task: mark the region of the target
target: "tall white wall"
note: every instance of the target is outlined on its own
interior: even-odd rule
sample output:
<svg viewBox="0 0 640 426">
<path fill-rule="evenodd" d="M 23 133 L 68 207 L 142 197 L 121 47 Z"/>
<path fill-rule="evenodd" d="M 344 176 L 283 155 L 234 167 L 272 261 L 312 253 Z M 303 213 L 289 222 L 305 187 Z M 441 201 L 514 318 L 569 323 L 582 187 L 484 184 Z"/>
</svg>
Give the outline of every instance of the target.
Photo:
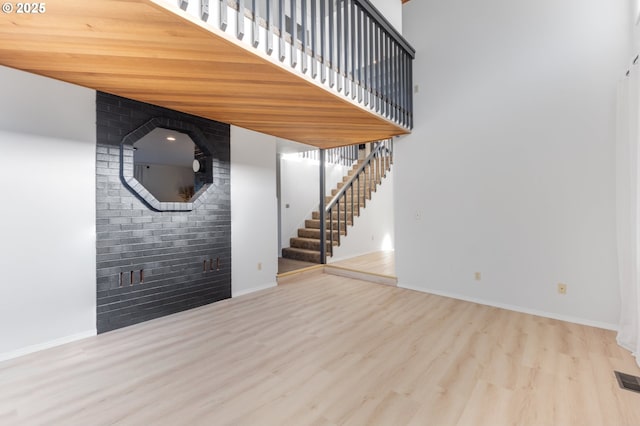
<svg viewBox="0 0 640 426">
<path fill-rule="evenodd" d="M 95 169 L 96 154 L 95 97 L 94 91 L 0 66 L 0 187 L 2 198 L 0 210 L 0 360 L 93 334 L 96 327 Z"/>
<path fill-rule="evenodd" d="M 632 27 L 630 33 L 633 41 L 632 48 L 632 53 L 634 56 L 640 53 L 640 0 L 630 0 L 630 6 L 631 13 L 630 20 L 632 23 Z"/>
<path fill-rule="evenodd" d="M 396 268 L 401 286 L 613 328 L 619 311 L 615 241 L 615 86 L 628 62 L 629 6 L 628 0 L 542 0 L 533 2 L 494 0 L 455 0 L 449 1 L 421 0 L 404 4 L 404 34 L 417 50 L 413 77 L 420 90 L 415 96 L 415 130 L 396 144 L 395 172 Z M 562 296 L 555 291 L 559 282 L 568 284 L 568 295 Z M 482 281 L 474 281 L 474 272 L 482 272 Z"/>
<path fill-rule="evenodd" d="M 232 295 L 236 296 L 276 285 L 278 254 L 276 180 L 276 141 L 274 137 L 237 127 L 231 126 L 231 201 L 232 275 Z"/>
<path fill-rule="evenodd" d="M 354 217 L 354 225 L 348 228 L 348 236 L 342 236 L 340 247 L 334 247 L 333 257 L 329 258 L 330 263 L 378 251 L 389 251 L 394 249 L 394 174 L 392 165 L 392 171 L 387 173 L 386 177 L 372 195 L 372 199 L 367 201 L 366 208 L 362 209 L 360 217 Z"/>
<path fill-rule="evenodd" d="M 371 2 L 381 13 L 385 17 L 389 23 L 393 25 L 397 31 L 401 34 L 403 33 L 403 6 L 401 0 L 371 0 Z"/>
</svg>

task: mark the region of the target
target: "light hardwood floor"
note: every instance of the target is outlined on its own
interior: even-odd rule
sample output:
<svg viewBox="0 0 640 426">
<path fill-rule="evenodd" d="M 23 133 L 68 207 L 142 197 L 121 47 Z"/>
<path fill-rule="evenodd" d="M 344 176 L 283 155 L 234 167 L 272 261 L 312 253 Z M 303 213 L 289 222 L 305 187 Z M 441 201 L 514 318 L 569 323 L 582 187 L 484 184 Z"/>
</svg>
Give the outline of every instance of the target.
<svg viewBox="0 0 640 426">
<path fill-rule="evenodd" d="M 335 262 L 330 261 L 328 264 L 349 268 L 371 273 L 395 276 L 395 255 L 393 251 L 380 251 L 344 260 Z"/>
<path fill-rule="evenodd" d="M 113 424 L 154 425 L 493 425 L 640 425 L 640 395 L 618 389 L 612 370 L 640 373 L 629 354 L 617 346 L 612 332 L 401 289 L 323 274 L 305 276 L 300 281 L 123 329 L 0 364 L 0 424 L 93 425 Z"/>
</svg>

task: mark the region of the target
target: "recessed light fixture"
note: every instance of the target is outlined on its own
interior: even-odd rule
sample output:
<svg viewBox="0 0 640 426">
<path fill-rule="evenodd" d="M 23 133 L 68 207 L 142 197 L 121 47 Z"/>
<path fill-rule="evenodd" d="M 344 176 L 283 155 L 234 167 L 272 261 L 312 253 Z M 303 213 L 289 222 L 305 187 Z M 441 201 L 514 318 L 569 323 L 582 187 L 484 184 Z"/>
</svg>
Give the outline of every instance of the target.
<svg viewBox="0 0 640 426">
<path fill-rule="evenodd" d="M 172 136 L 167 136 L 166 139 L 168 141 L 172 141 L 170 142 L 176 141 L 176 138 Z"/>
</svg>

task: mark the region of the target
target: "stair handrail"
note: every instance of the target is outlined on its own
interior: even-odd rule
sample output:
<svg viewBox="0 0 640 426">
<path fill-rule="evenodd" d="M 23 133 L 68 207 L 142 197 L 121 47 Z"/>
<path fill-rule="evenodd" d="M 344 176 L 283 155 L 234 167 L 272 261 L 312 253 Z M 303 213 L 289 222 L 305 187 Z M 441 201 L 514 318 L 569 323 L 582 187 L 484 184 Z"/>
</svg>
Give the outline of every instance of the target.
<svg viewBox="0 0 640 426">
<path fill-rule="evenodd" d="M 348 191 L 351 190 L 351 214 L 350 214 L 352 225 L 354 218 L 354 194 L 353 185 L 357 182 L 357 188 L 358 210 L 360 209 L 361 189 L 360 180 L 361 176 L 365 171 L 378 157 L 382 157 L 386 153 L 390 158 L 393 151 L 393 140 L 389 139 L 372 143 L 373 148 L 369 154 L 355 172 L 324 208 L 326 218 L 328 213 L 329 227 L 330 255 L 333 256 L 333 243 L 334 239 L 333 218 L 333 208 L 337 205 L 337 220 L 338 224 L 337 235 L 338 246 L 340 243 L 340 232 L 342 228 L 345 232 L 345 237 L 347 233 L 348 212 L 345 203 L 344 221 L 344 225 L 341 229 L 340 199 L 344 196 L 346 204 L 346 196 Z M 365 182 L 363 191 L 365 192 L 364 203 L 366 207 L 366 190 L 373 191 L 377 183 L 378 178 L 381 179 L 390 168 L 391 160 L 388 167 L 379 161 L 375 164 L 376 169 L 372 166 L 370 175 L 376 174 L 372 185 L 372 179 L 365 173 Z M 326 246 L 326 220 L 320 220 L 320 232 L 321 246 Z M 326 263 L 326 259 L 321 259 L 321 263 Z"/>
</svg>

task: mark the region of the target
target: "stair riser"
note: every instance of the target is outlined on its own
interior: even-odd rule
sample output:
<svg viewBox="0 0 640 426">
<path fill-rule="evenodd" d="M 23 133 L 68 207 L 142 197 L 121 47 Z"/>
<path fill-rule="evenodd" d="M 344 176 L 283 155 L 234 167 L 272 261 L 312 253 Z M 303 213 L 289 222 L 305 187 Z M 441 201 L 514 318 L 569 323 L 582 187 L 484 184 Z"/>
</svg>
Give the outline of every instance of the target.
<svg viewBox="0 0 640 426">
<path fill-rule="evenodd" d="M 320 220 L 310 219 L 312 220 L 306 220 L 305 223 L 305 228 L 315 229 L 319 229 L 320 227 Z M 334 219 L 333 224 L 333 229 L 337 229 L 338 225 L 338 221 Z M 344 226 L 344 215 L 341 215 L 341 226 Z M 327 221 L 326 224 L 327 229 L 329 229 L 330 223 L 331 222 Z M 350 218 L 347 222 L 347 223 L 350 227 L 352 224 Z"/>
<path fill-rule="evenodd" d="M 360 176 L 360 183 L 376 181 L 376 182 L 380 183 L 381 179 L 381 177 L 384 178 L 385 174 L 381 176 L 376 174 L 375 176 L 370 174 L 366 174 L 365 176 L 364 174 Z M 351 178 L 350 176 L 346 176 L 344 177 L 343 178 L 342 183 L 344 183 L 348 182 Z"/>
<path fill-rule="evenodd" d="M 341 201 L 339 208 L 340 214 L 342 215 L 346 212 L 350 215 L 352 210 L 351 209 L 351 205 L 350 203 L 345 206 Z M 357 212 L 358 210 L 358 204 L 354 202 L 354 211 Z M 360 208 L 363 210 L 365 206 L 364 203 L 360 203 Z M 335 207 L 334 205 L 333 212 L 337 213 L 338 209 L 336 205 Z"/>
<path fill-rule="evenodd" d="M 372 171 L 368 169 L 367 168 L 366 174 L 368 179 L 372 178 L 370 177 L 375 177 L 379 179 L 387 174 L 386 169 L 381 172 Z M 342 181 L 345 182 L 352 178 L 354 174 L 350 173 L 342 177 Z M 365 177 L 364 174 L 359 178 L 364 180 Z"/>
<path fill-rule="evenodd" d="M 363 208 L 365 199 L 366 200 L 368 200 L 372 199 L 370 195 L 369 195 L 365 197 L 360 197 L 360 204 Z M 327 196 L 325 199 L 325 205 L 329 204 L 333 199 L 333 196 Z M 351 202 L 351 198 L 349 195 L 346 199 L 346 201 L 350 208 Z M 343 205 L 346 198 L 342 197 L 340 199 L 340 204 Z M 358 204 L 358 197 L 354 198 L 354 205 Z"/>
<path fill-rule="evenodd" d="M 319 239 L 320 237 L 320 230 L 318 229 L 312 229 L 302 228 L 298 230 L 298 236 L 302 238 L 310 238 Z M 336 230 L 334 230 L 334 241 L 337 241 L 338 237 Z M 329 235 L 330 233 L 328 230 L 326 233 L 326 238 L 329 239 Z M 341 235 L 344 235 L 344 229 L 341 233 Z"/>
<path fill-rule="evenodd" d="M 367 185 L 366 189 L 365 186 L 361 184 L 360 189 L 360 193 L 361 195 L 365 193 L 370 190 L 374 190 L 373 186 L 370 189 Z M 336 189 L 332 189 L 332 195 L 335 195 L 342 189 L 344 185 L 342 184 L 338 184 Z M 353 189 L 354 195 L 356 195 L 357 197 L 358 191 L 358 187 L 354 185 Z M 347 191 L 350 195 L 351 192 L 350 187 Z"/>
<path fill-rule="evenodd" d="M 290 247 L 294 248 L 298 248 L 308 250 L 314 250 L 319 251 L 321 245 L 319 239 L 310 241 L 304 240 L 297 238 L 290 238 Z M 330 250 L 330 242 L 327 241 L 326 246 L 327 250 Z M 334 242 L 334 245 L 337 245 L 337 242 Z"/>
<path fill-rule="evenodd" d="M 312 219 L 316 220 L 320 220 L 320 216 L 319 212 L 313 212 L 312 217 Z M 334 221 L 338 219 L 338 214 L 337 209 L 336 211 L 332 213 L 332 218 Z M 345 215 L 344 209 L 340 208 L 340 220 L 344 220 L 343 219 Z M 358 209 L 356 208 L 353 216 L 358 218 L 359 214 Z M 350 208 L 347 214 L 350 220 L 351 217 L 351 212 Z"/>
</svg>

